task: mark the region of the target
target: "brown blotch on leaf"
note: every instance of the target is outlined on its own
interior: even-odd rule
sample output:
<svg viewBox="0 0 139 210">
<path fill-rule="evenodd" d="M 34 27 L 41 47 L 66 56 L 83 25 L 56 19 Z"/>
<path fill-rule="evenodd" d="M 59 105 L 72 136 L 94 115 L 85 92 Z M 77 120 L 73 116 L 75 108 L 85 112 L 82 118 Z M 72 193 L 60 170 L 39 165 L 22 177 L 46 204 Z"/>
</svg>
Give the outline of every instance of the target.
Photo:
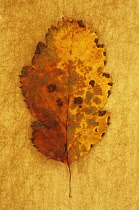
<svg viewBox="0 0 139 210">
<path fill-rule="evenodd" d="M 108 98 L 110 96 L 111 92 L 111 90 L 108 90 Z"/>
<path fill-rule="evenodd" d="M 48 92 L 52 92 L 56 90 L 56 85 L 52 84 L 51 83 L 48 87 L 47 85 L 48 91 Z"/>
<path fill-rule="evenodd" d="M 84 28 L 85 27 L 82 20 L 79 20 L 78 23 L 80 27 Z"/>
<path fill-rule="evenodd" d="M 61 106 L 63 105 L 63 101 L 62 103 L 61 99 L 57 99 L 56 101 L 58 106 L 62 107 Z"/>
<path fill-rule="evenodd" d="M 95 37 L 94 42 L 97 44 L 98 43 L 98 39 L 96 38 Z"/>
<path fill-rule="evenodd" d="M 85 103 L 88 104 L 89 104 L 90 101 L 93 97 L 93 93 L 92 93 L 89 91 L 87 91 L 86 94 Z"/>
<path fill-rule="evenodd" d="M 107 113 L 106 112 L 104 109 L 103 111 L 99 111 L 98 114 L 99 116 L 103 116 Z"/>
<path fill-rule="evenodd" d="M 103 55 L 106 56 L 106 52 L 103 52 Z"/>
<path fill-rule="evenodd" d="M 82 121 L 81 120 L 84 116 L 85 115 L 81 114 L 78 113 L 76 117 L 77 122 L 78 121 Z"/>
<path fill-rule="evenodd" d="M 33 123 L 32 121 L 31 127 L 33 128 L 36 127 L 34 128 L 45 126 L 43 122 L 39 121 L 34 121 Z"/>
<path fill-rule="evenodd" d="M 67 127 L 67 131 L 69 134 L 69 135 L 73 133 L 78 126 L 78 123 L 77 122 L 73 122 L 73 123 L 68 125 Z"/>
<path fill-rule="evenodd" d="M 101 136 L 102 137 L 106 134 L 104 133 L 102 133 Z"/>
<path fill-rule="evenodd" d="M 103 48 L 105 46 L 103 45 L 98 44 L 97 47 L 99 48 Z"/>
<path fill-rule="evenodd" d="M 77 104 L 82 104 L 83 100 L 81 97 L 76 97 L 78 98 L 74 98 L 74 103 Z"/>
<path fill-rule="evenodd" d="M 101 73 L 102 71 L 102 67 L 99 67 L 97 70 L 98 73 Z"/>
<path fill-rule="evenodd" d="M 96 127 L 95 132 L 98 132 L 98 128 L 97 129 Z"/>
<path fill-rule="evenodd" d="M 112 83 L 108 83 L 109 86 L 112 86 L 114 84 Z"/>
<path fill-rule="evenodd" d="M 94 147 L 93 143 L 92 145 L 91 143 L 90 148 Z"/>
<path fill-rule="evenodd" d="M 107 120 L 107 125 L 108 125 L 112 124 L 110 122 L 110 115 Z"/>
<path fill-rule="evenodd" d="M 105 78 L 110 78 L 110 75 L 106 73 L 104 73 L 101 75 L 107 77 Z"/>
<path fill-rule="evenodd" d="M 102 95 L 102 90 L 100 86 L 101 85 L 98 85 L 94 86 L 94 94 L 97 95 Z"/>
<path fill-rule="evenodd" d="M 79 76 L 76 72 L 73 72 L 70 77 L 69 79 L 69 83 L 73 85 L 75 85 L 79 79 Z M 74 66 L 70 66 L 69 69 L 71 72 L 73 70 L 74 71 Z"/>
<path fill-rule="evenodd" d="M 31 126 L 33 130 L 32 133 L 32 138 L 29 139 L 33 142 L 34 142 L 35 138 L 34 136 L 36 132 L 41 128 L 39 127 L 45 127 L 45 124 L 43 122 L 39 121 L 36 121 L 32 122 Z"/>
<path fill-rule="evenodd" d="M 96 96 L 93 100 L 96 104 L 100 104 L 101 103 L 101 99 L 97 97 Z"/>
<path fill-rule="evenodd" d="M 99 124 L 99 122 L 96 122 L 96 118 L 95 117 L 91 119 L 87 119 L 87 124 L 95 126 L 98 126 Z"/>
<path fill-rule="evenodd" d="M 104 61 L 104 65 L 106 65 L 106 61 Z"/>
<path fill-rule="evenodd" d="M 92 79 L 89 83 L 89 85 L 93 86 L 94 88 L 95 81 L 93 80 Z"/>
<path fill-rule="evenodd" d="M 85 109 L 85 113 L 89 115 L 89 114 L 93 114 L 97 112 L 97 108 L 95 107 L 89 107 L 91 108 L 87 108 Z"/>
</svg>

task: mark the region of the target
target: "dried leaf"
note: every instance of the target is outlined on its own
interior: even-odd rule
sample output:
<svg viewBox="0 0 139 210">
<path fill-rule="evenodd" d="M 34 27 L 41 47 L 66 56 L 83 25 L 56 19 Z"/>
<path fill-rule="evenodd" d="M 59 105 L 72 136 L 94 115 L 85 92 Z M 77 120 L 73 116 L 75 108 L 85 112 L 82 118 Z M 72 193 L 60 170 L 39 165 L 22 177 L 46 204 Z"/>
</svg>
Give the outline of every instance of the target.
<svg viewBox="0 0 139 210">
<path fill-rule="evenodd" d="M 20 77 L 22 85 L 22 91 L 31 114 L 37 118 L 37 121 L 32 123 L 33 134 L 32 141 L 39 151 L 48 157 L 65 163 L 69 165 L 74 161 L 87 153 L 91 148 L 94 145 L 100 141 L 105 133 L 108 126 L 110 113 L 104 110 L 103 111 L 104 106 L 108 99 L 112 85 L 110 75 L 102 72 L 104 66 L 106 62 L 106 54 L 102 45 L 97 44 L 98 40 L 96 34 L 90 31 L 88 26 L 84 25 L 82 21 L 70 20 L 63 20 L 58 23 L 57 27 L 50 27 L 46 36 L 46 44 L 39 42 L 36 49 L 35 55 L 30 66 L 23 67 Z"/>
</svg>

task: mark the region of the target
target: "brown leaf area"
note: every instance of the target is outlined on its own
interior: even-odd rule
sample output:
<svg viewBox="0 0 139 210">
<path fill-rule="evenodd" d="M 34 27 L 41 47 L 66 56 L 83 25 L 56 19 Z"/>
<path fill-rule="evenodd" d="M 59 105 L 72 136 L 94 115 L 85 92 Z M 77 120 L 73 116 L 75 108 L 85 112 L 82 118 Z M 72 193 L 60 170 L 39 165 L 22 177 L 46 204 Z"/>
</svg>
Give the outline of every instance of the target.
<svg viewBox="0 0 139 210">
<path fill-rule="evenodd" d="M 80 157 L 88 153 L 92 146 L 99 142 L 105 133 L 109 123 L 110 113 L 104 110 L 103 109 L 108 99 L 112 85 L 110 75 L 102 72 L 104 66 L 106 62 L 106 54 L 102 45 L 97 44 L 98 40 L 96 34 L 92 32 L 88 26 L 84 25 L 82 21 L 61 19 L 63 20 L 58 22 L 57 27 L 52 26 L 46 35 L 46 44 L 39 42 L 37 46 L 35 54 L 31 66 L 23 67 L 20 77 L 22 91 L 31 114 L 37 118 L 37 120 L 31 124 L 33 130 L 32 137 L 32 141 L 39 151 L 48 157 L 65 163 L 69 165 Z"/>
</svg>

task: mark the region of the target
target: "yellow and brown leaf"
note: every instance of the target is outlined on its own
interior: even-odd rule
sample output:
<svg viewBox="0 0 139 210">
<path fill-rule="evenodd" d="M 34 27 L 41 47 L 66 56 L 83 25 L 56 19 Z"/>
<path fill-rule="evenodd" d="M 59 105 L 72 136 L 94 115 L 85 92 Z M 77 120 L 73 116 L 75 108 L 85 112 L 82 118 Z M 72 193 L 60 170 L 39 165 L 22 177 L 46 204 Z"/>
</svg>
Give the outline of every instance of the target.
<svg viewBox="0 0 139 210">
<path fill-rule="evenodd" d="M 32 142 L 42 153 L 51 158 L 65 163 L 69 165 L 74 161 L 88 152 L 94 144 L 98 143 L 105 133 L 109 123 L 108 122 L 110 113 L 104 110 L 103 111 L 104 106 L 108 99 L 112 85 L 110 75 L 102 72 L 106 61 L 106 54 L 102 45 L 97 44 L 98 39 L 96 34 L 90 31 L 90 28 L 82 23 L 82 21 L 61 19 L 63 21 L 59 21 L 57 27 L 50 27 L 46 36 L 46 44 L 39 42 L 37 46 L 35 54 L 31 66 L 23 67 L 20 77 L 22 85 L 22 91 L 31 114 L 37 118 L 37 121 L 32 123 L 33 133 Z"/>
</svg>

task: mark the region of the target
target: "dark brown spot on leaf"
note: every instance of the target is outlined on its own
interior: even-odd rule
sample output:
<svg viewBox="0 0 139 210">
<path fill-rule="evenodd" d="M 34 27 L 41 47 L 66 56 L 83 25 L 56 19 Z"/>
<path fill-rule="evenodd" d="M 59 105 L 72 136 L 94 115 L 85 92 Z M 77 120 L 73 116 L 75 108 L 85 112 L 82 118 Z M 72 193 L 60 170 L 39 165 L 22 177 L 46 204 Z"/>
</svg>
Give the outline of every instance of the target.
<svg viewBox="0 0 139 210">
<path fill-rule="evenodd" d="M 107 113 L 106 112 L 104 109 L 103 111 L 99 111 L 98 114 L 99 116 L 103 116 Z"/>
<path fill-rule="evenodd" d="M 63 101 L 62 103 L 61 99 L 57 99 L 56 101 L 58 106 L 62 107 L 61 106 L 63 105 Z"/>
<path fill-rule="evenodd" d="M 104 73 L 101 75 L 107 77 L 105 78 L 110 78 L 110 75 L 106 73 Z"/>
<path fill-rule="evenodd" d="M 80 27 L 84 28 L 85 27 L 82 20 L 79 20 L 78 23 Z"/>
<path fill-rule="evenodd" d="M 103 52 L 104 56 L 106 56 L 106 52 Z"/>
<path fill-rule="evenodd" d="M 94 41 L 97 45 L 98 42 L 98 39 L 96 37 Z"/>
<path fill-rule="evenodd" d="M 83 100 L 81 97 L 76 97 L 78 98 L 74 98 L 74 103 L 77 104 L 82 104 Z"/>
<path fill-rule="evenodd" d="M 111 90 L 108 90 L 108 98 L 110 96 L 111 92 Z"/>
<path fill-rule="evenodd" d="M 107 125 L 108 125 L 112 124 L 110 122 L 110 115 L 107 120 Z"/>
<path fill-rule="evenodd" d="M 102 137 L 106 134 L 104 133 L 102 133 L 101 136 Z"/>
<path fill-rule="evenodd" d="M 106 61 L 104 61 L 104 65 L 106 65 Z"/>
<path fill-rule="evenodd" d="M 95 81 L 93 80 L 92 79 L 89 83 L 90 86 L 91 84 L 94 88 Z"/>
<path fill-rule="evenodd" d="M 80 106 L 79 104 L 79 108 L 82 108 L 81 104 Z"/>
<path fill-rule="evenodd" d="M 108 83 L 109 86 L 112 86 L 114 84 L 112 83 Z"/>
<path fill-rule="evenodd" d="M 95 132 L 98 132 L 98 129 L 96 127 Z"/>
<path fill-rule="evenodd" d="M 91 144 L 90 147 L 91 148 L 95 145 Z"/>
<path fill-rule="evenodd" d="M 48 88 L 48 92 L 52 92 L 56 90 L 56 85 L 52 84 L 51 84 L 46 88 Z"/>
<path fill-rule="evenodd" d="M 97 47 L 99 48 L 103 48 L 105 46 L 103 45 L 98 44 Z"/>
</svg>

